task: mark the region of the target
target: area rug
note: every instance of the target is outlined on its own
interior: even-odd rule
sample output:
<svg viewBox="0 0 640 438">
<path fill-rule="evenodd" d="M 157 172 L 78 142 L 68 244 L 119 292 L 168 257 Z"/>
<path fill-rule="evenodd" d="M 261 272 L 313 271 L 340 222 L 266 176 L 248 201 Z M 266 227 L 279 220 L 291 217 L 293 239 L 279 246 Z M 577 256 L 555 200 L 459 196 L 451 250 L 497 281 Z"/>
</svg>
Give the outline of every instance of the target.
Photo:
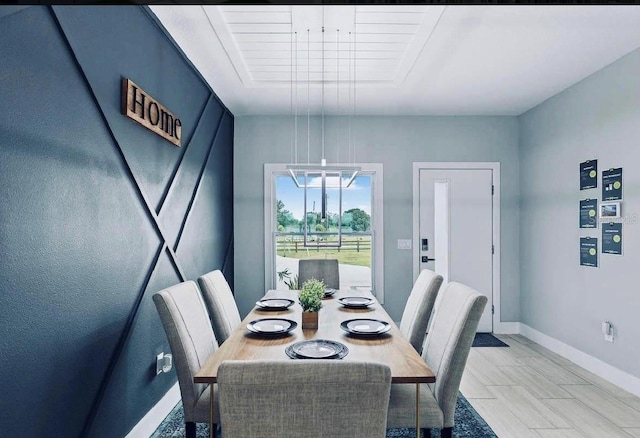
<svg viewBox="0 0 640 438">
<path fill-rule="evenodd" d="M 497 436 L 484 420 L 473 408 L 465 398 L 459 392 L 456 406 L 455 417 L 456 426 L 453 431 L 453 436 L 457 438 L 497 438 Z M 178 403 L 153 434 L 149 438 L 180 438 L 185 437 L 184 422 L 183 416 L 182 403 Z M 387 430 L 386 438 L 415 438 L 415 429 L 401 428 Z M 197 423 L 197 438 L 208 438 L 209 425 L 204 423 Z M 432 438 L 440 437 L 440 431 L 436 429 L 432 429 Z M 215 437 L 222 438 L 220 429 L 218 428 Z"/>
<path fill-rule="evenodd" d="M 497 338 L 490 333 L 476 333 L 472 346 L 473 347 L 510 347 L 505 343 Z"/>
</svg>

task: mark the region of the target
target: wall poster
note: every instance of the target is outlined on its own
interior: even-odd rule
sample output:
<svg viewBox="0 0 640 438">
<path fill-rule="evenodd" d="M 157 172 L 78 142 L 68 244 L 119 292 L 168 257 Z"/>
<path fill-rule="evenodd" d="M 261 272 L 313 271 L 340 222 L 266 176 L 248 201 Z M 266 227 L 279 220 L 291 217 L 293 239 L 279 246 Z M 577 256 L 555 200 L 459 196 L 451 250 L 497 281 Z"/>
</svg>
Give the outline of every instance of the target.
<svg viewBox="0 0 640 438">
<path fill-rule="evenodd" d="M 603 223 L 602 228 L 602 253 L 620 255 L 622 255 L 622 223 L 608 222 L 610 223 Z"/>
<path fill-rule="evenodd" d="M 602 201 L 617 200 L 622 200 L 622 168 L 614 168 L 607 170 L 602 171 Z"/>
<path fill-rule="evenodd" d="M 597 199 L 587 199 L 583 200 L 580 200 L 579 217 L 580 228 L 597 228 Z"/>
<path fill-rule="evenodd" d="M 587 160 L 587 161 L 580 163 L 580 190 L 583 190 L 597 187 L 597 160 Z"/>
<path fill-rule="evenodd" d="M 585 266 L 594 267 L 598 267 L 597 244 L 597 238 L 585 237 L 580 237 L 580 265 Z"/>
</svg>

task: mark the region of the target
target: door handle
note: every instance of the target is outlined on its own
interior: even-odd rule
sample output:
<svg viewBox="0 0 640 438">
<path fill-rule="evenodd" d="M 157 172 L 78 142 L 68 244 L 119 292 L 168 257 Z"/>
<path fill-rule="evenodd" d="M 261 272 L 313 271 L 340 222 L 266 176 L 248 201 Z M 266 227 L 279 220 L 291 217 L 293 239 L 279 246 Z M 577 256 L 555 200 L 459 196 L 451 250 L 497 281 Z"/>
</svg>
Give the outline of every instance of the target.
<svg viewBox="0 0 640 438">
<path fill-rule="evenodd" d="M 428 256 L 422 256 L 421 258 L 421 262 L 423 263 L 427 263 L 431 261 L 435 261 L 437 259 L 433 258 L 429 258 Z"/>
</svg>

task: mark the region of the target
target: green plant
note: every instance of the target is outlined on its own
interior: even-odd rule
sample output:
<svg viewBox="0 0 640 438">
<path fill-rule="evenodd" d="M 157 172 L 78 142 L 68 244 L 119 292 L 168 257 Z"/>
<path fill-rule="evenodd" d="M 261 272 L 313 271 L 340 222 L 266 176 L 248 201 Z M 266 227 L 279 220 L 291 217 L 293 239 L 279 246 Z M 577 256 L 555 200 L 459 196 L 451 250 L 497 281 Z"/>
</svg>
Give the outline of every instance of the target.
<svg viewBox="0 0 640 438">
<path fill-rule="evenodd" d="M 277 272 L 279 280 L 283 282 L 288 286 L 290 290 L 295 290 L 299 289 L 298 280 L 298 275 L 296 275 L 291 278 L 291 273 L 287 267 L 283 270 Z"/>
<path fill-rule="evenodd" d="M 299 296 L 299 302 L 305 312 L 317 312 L 322 306 L 322 301 L 325 291 L 325 284 L 320 280 L 312 278 L 303 283 Z"/>
</svg>

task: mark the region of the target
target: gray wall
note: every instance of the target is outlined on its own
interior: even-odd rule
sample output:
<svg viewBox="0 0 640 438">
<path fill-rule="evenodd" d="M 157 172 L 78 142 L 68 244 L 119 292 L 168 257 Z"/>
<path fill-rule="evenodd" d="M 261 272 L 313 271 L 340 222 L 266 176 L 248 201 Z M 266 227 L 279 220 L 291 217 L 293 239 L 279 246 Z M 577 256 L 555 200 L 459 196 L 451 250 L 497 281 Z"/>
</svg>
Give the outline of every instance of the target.
<svg viewBox="0 0 640 438">
<path fill-rule="evenodd" d="M 123 437 L 176 382 L 175 371 L 155 377 L 155 355 L 170 349 L 151 296 L 158 290 L 220 267 L 233 280 L 232 159 L 233 117 L 145 9 L 137 6 L 46 7 L 35 6 L 26 8 L 0 8 L 0 258 L 0 435 L 10 437 Z M 183 147 L 176 147 L 120 113 L 120 77 L 128 77 L 182 119 Z M 166 245 L 175 250 L 177 257 L 171 255 Z"/>
<path fill-rule="evenodd" d="M 412 161 L 495 161 L 501 163 L 502 205 L 501 217 L 502 259 L 501 291 L 502 321 L 519 321 L 519 223 L 518 200 L 519 193 L 518 124 L 516 117 L 358 117 L 353 120 L 352 128 L 356 144 L 356 161 L 384 163 L 384 267 L 385 307 L 394 319 L 399 320 L 412 284 L 412 251 L 397 250 L 397 238 L 412 238 Z M 291 159 L 291 135 L 293 121 L 291 117 L 264 117 L 252 116 L 235 118 L 234 159 L 234 227 L 237 231 L 235 244 L 236 296 L 242 313 L 246 313 L 264 291 L 263 163 L 288 163 Z M 325 118 L 326 157 L 329 162 L 338 161 L 333 139 L 339 138 L 346 145 L 346 118 L 340 119 L 340 136 L 336 132 L 336 118 Z M 311 130 L 311 162 L 319 162 L 320 122 L 313 118 Z M 306 159 L 306 118 L 299 122 L 299 157 Z"/>
<path fill-rule="evenodd" d="M 618 61 L 552 98 L 520 117 L 521 135 L 521 243 L 521 321 L 533 328 L 640 378 L 639 322 L 640 294 L 636 277 L 640 259 L 640 88 L 640 51 L 636 50 Z M 623 167 L 623 213 L 625 220 L 623 227 L 623 256 L 599 254 L 600 268 L 579 267 L 579 236 L 597 237 L 601 244 L 601 230 L 578 229 L 578 200 L 589 198 L 601 199 L 601 171 L 612 167 Z M 579 191 L 579 162 L 598 158 L 598 189 Z M 601 321 L 609 319 L 616 328 L 616 341 L 612 344 L 604 341 L 601 332 Z"/>
</svg>

